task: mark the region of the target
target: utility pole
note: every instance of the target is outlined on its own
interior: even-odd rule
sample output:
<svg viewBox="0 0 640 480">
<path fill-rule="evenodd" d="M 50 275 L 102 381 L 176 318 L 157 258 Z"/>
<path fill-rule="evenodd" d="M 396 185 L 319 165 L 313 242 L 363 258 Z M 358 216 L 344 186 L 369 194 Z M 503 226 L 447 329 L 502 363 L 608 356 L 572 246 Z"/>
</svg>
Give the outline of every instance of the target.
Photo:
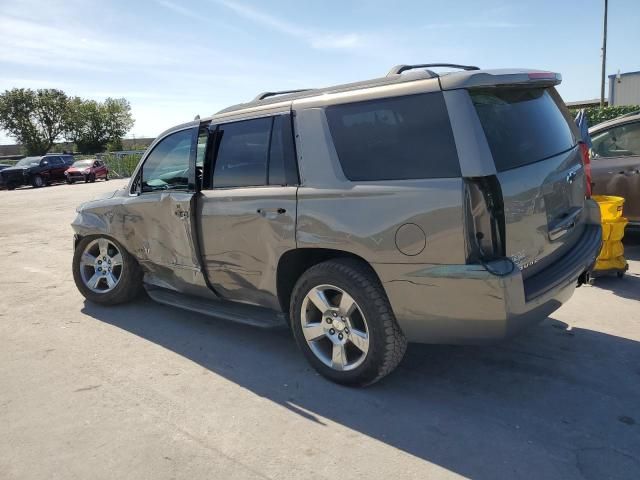
<svg viewBox="0 0 640 480">
<path fill-rule="evenodd" d="M 603 37 L 602 56 L 601 79 L 600 108 L 604 107 L 605 97 L 605 87 L 606 65 L 606 56 L 607 34 L 607 22 L 608 4 L 608 0 L 604 0 L 604 14 Z"/>
</svg>

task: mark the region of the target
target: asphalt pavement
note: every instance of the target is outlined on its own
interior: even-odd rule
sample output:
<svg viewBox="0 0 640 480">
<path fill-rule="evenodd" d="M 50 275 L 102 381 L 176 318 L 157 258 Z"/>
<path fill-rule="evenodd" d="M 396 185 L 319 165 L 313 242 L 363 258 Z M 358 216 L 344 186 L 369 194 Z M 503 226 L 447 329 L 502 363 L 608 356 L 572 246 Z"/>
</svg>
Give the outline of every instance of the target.
<svg viewBox="0 0 640 480">
<path fill-rule="evenodd" d="M 625 279 L 603 278 L 577 290 L 572 300 L 535 328 L 508 342 L 482 347 L 411 345 L 402 366 L 383 382 L 366 389 L 345 388 L 326 381 L 308 366 L 286 330 L 264 331 L 141 300 L 131 304 L 108 308 L 87 303 L 76 290 L 71 274 L 72 232 L 70 226 L 77 204 L 124 185 L 122 180 L 0 192 L 0 479 L 352 479 L 433 479 L 463 477 L 479 479 L 640 479 L 640 238 L 631 238 L 625 248 L 631 269 Z"/>
</svg>

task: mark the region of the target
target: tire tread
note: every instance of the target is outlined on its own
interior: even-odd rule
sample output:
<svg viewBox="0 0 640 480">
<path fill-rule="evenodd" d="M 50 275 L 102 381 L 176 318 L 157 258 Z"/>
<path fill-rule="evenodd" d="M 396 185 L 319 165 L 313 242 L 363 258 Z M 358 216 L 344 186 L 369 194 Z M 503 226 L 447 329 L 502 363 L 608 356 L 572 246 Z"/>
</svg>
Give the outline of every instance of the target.
<svg viewBox="0 0 640 480">
<path fill-rule="evenodd" d="M 301 277 L 296 285 L 292 298 L 290 315 L 293 320 L 297 318 L 294 305 L 300 304 L 302 296 L 307 293 L 299 289 L 305 278 L 321 274 L 348 279 L 356 285 L 370 302 L 372 308 L 380 321 L 384 335 L 384 348 L 381 361 L 376 363 L 374 372 L 369 372 L 359 381 L 354 382 L 350 381 L 343 383 L 356 383 L 363 386 L 370 385 L 378 381 L 393 371 L 403 359 L 407 346 L 407 341 L 396 320 L 385 291 L 369 265 L 355 259 L 343 258 L 327 261 L 317 264 L 307 270 Z"/>
</svg>

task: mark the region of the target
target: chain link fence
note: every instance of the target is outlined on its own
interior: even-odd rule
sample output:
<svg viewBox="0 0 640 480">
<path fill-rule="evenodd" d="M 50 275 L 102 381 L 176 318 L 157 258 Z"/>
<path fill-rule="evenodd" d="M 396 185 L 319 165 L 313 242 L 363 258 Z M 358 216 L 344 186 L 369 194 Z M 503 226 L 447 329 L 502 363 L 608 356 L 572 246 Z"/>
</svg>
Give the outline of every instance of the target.
<svg viewBox="0 0 640 480">
<path fill-rule="evenodd" d="M 104 153 L 97 154 L 93 156 L 82 156 L 88 158 L 97 158 L 105 162 L 105 163 L 109 169 L 109 174 L 110 178 L 121 178 L 130 177 L 135 169 L 145 151 L 146 150 L 132 150 L 128 151 L 124 151 Z M 81 159 L 80 156 L 75 156 L 76 161 L 77 160 Z"/>
<path fill-rule="evenodd" d="M 146 150 L 130 150 L 124 151 L 101 153 L 91 155 L 81 154 L 74 155 L 74 161 L 97 158 L 104 161 L 109 169 L 109 178 L 123 178 L 130 177 Z M 14 166 L 21 158 L 6 158 L 0 160 L 0 164 Z"/>
</svg>

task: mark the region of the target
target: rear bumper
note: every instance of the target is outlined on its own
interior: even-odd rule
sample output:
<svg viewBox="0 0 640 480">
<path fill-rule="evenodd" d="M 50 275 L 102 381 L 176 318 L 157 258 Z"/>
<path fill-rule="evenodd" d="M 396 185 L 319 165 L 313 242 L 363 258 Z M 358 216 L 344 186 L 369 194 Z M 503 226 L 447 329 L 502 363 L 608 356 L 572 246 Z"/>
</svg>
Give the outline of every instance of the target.
<svg viewBox="0 0 640 480">
<path fill-rule="evenodd" d="M 599 252 L 602 239 L 600 224 L 589 224 L 578 242 L 569 255 L 525 281 L 520 271 L 516 267 L 510 274 L 499 276 L 491 273 L 482 265 L 443 265 L 373 264 L 384 286 L 399 324 L 409 341 L 423 343 L 446 343 L 457 344 L 490 342 L 508 337 L 533 324 L 540 322 L 557 309 L 571 297 L 583 272 L 591 269 Z"/>
</svg>

